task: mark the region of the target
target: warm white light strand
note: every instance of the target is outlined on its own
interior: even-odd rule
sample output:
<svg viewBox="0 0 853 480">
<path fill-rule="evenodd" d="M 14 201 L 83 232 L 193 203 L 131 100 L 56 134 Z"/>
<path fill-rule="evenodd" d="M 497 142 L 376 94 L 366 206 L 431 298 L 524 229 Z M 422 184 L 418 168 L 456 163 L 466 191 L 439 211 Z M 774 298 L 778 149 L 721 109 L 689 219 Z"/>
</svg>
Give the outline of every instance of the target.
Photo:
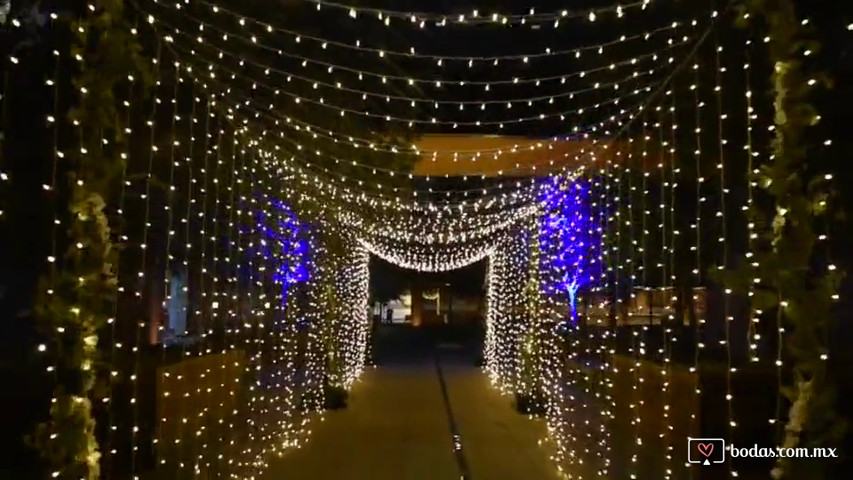
<svg viewBox="0 0 853 480">
<path fill-rule="evenodd" d="M 393 18 L 414 24 L 419 24 L 421 28 L 431 25 L 438 27 L 443 27 L 449 24 L 478 25 L 483 23 L 518 24 L 530 23 L 535 24 L 580 18 L 590 19 L 590 14 L 594 17 L 609 13 L 615 13 L 618 19 L 623 16 L 626 9 L 638 8 L 645 9 L 651 4 L 651 0 L 644 0 L 595 8 L 587 10 L 567 9 L 544 13 L 536 13 L 532 7 L 527 14 L 498 13 L 500 12 L 481 14 L 479 9 L 475 9 L 469 14 L 417 12 L 375 8 L 322 0 L 307 0 L 316 4 L 317 11 L 324 7 L 345 11 L 353 19 L 373 16 L 386 25 L 390 23 L 387 19 Z M 556 28 L 561 25 L 557 23 L 552 26 Z"/>
</svg>

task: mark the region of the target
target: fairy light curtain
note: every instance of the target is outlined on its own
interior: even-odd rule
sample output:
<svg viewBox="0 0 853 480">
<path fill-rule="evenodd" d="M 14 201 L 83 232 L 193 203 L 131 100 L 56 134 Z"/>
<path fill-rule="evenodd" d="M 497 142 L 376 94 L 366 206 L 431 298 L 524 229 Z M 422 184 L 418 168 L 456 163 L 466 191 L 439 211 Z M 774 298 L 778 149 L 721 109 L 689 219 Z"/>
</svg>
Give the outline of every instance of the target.
<svg viewBox="0 0 853 480">
<path fill-rule="evenodd" d="M 123 245 L 116 280 L 116 304 L 96 313 L 104 328 L 95 336 L 74 339 L 66 325 L 49 325 L 49 338 L 33 348 L 49 378 L 60 385 L 98 369 L 95 381 L 57 403 L 73 402 L 74 428 L 46 430 L 45 441 L 73 445 L 75 461 L 52 472 L 56 477 L 137 476 L 156 468 L 163 476 L 261 476 L 274 456 L 304 443 L 311 432 L 310 410 L 321 407 L 328 377 L 346 388 L 362 373 L 367 329 L 367 259 L 370 252 L 411 269 L 446 270 L 489 258 L 486 370 L 504 393 L 541 395 L 557 468 L 578 478 L 680 478 L 687 475 L 678 441 L 704 426 L 694 407 L 700 399 L 716 404 L 724 419 L 713 433 L 731 440 L 762 423 L 788 445 L 799 440 L 786 432 L 788 400 L 781 395 L 763 395 L 770 408 L 741 393 L 747 369 L 769 368 L 782 382 L 793 366 L 783 344 L 805 324 L 789 307 L 808 303 L 804 288 L 775 294 L 767 226 L 783 225 L 795 213 L 754 178 L 768 168 L 787 179 L 774 145 L 773 104 L 763 93 L 772 70 L 764 57 L 780 35 L 707 27 L 731 12 L 682 12 L 670 1 L 643 1 L 583 10 L 430 14 L 316 1 L 296 12 L 211 1 L 131 1 L 134 29 L 112 30 L 129 40 L 145 37 L 147 70 L 113 78 L 114 96 L 96 107 L 115 106 L 99 119 L 118 119 L 80 144 L 64 107 L 78 97 L 62 64 L 88 69 L 95 61 L 90 52 L 47 51 L 48 67 L 37 83 L 56 103 L 37 115 L 51 137 L 50 174 L 32 182 L 46 198 L 50 247 L 37 254 L 48 284 L 69 265 L 62 257 L 71 221 L 60 201 L 63 182 L 55 166 L 106 154 L 119 168 L 114 196 L 104 206 L 108 237 Z M 508 159 L 492 184 L 467 187 L 461 197 L 431 189 L 429 176 L 413 183 L 412 163 L 432 156 L 486 164 L 495 158 Z M 556 152 L 550 139 L 482 149 L 419 150 L 412 139 L 423 132 L 463 132 L 475 134 L 538 133 L 543 140 L 577 134 L 577 148 Z M 166 334 L 163 319 L 172 304 L 186 305 L 191 340 L 148 349 Z M 1 192 L 19 191 L 20 160 L 2 157 Z M 514 177 L 535 175 L 532 167 L 511 158 L 520 148 L 538 153 L 548 170 L 533 182 Z M 29 58 L 13 52 L 5 63 L 15 88 L 24 88 Z M 300 209 L 328 213 L 330 232 L 307 228 L 293 216 Z M 450 52 L 430 40 L 439 32 L 480 41 L 455 42 Z M 3 198 L 0 221 L 17 222 L 21 207 Z M 531 39 L 500 52 L 484 52 L 506 41 L 506 31 Z M 710 390 L 694 374 L 711 366 L 722 372 Z M 751 466 L 727 459 L 724 468 L 732 479 Z M 63 341 L 73 341 L 86 358 L 63 357 Z M 44 22 L 14 18 L 9 28 L 28 29 Z M 819 370 L 830 354 L 812 351 L 811 368 Z M 344 239 L 344 250 L 332 249 L 325 232 Z M 735 269 L 744 290 L 723 280 Z M 818 78 L 801 81 L 803 92 L 820 84 Z M 798 59 L 814 52 L 783 48 Z M 7 84 L 2 105 L 15 105 Z M 328 19 L 344 28 L 317 29 Z M 3 132 L 16 130 L 6 115 Z M 769 294 L 782 303 L 763 306 Z M 83 240 L 70 251 L 88 251 Z M 21 145 L 11 134 L 2 143 Z M 62 311 L 81 312 L 78 302 Z"/>
<path fill-rule="evenodd" d="M 486 305 L 486 333 L 484 349 L 485 365 L 492 383 L 506 393 L 515 392 L 519 365 L 519 345 L 523 332 L 523 325 L 528 316 L 525 310 L 524 295 L 526 286 L 525 282 L 531 237 L 527 225 L 523 224 L 501 238 L 489 259 L 486 277 L 487 290 Z"/>
</svg>

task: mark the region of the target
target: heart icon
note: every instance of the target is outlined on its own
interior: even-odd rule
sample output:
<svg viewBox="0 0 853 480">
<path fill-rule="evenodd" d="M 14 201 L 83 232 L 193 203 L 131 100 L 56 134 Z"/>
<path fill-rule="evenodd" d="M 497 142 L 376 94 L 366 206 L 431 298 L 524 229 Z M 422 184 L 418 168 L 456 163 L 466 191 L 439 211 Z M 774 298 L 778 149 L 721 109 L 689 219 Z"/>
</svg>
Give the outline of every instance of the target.
<svg viewBox="0 0 853 480">
<path fill-rule="evenodd" d="M 712 454 L 714 447 L 713 443 L 698 443 L 697 446 L 699 452 L 707 458 Z"/>
</svg>

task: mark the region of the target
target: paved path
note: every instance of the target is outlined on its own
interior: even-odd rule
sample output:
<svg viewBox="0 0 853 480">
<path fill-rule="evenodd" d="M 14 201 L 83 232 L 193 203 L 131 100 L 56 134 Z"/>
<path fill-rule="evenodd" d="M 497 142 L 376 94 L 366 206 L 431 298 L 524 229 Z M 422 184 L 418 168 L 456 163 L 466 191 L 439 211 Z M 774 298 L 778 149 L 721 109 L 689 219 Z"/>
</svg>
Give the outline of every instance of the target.
<svg viewBox="0 0 853 480">
<path fill-rule="evenodd" d="M 271 462 L 264 479 L 330 480 L 339 479 L 366 480 L 441 480 L 461 479 L 463 470 L 453 450 L 450 422 L 439 376 L 433 360 L 424 358 L 420 362 L 403 365 L 385 365 L 368 370 L 352 391 L 350 406 L 346 410 L 327 413 L 325 421 L 317 425 L 311 438 L 305 446 Z M 451 411 L 461 438 L 463 460 L 470 472 L 469 480 L 549 480 L 557 478 L 544 450 L 536 444 L 544 434 L 544 425 L 519 415 L 510 408 L 509 402 L 490 387 L 484 374 L 466 358 L 456 358 L 452 352 L 441 355 L 441 364 Z"/>
<path fill-rule="evenodd" d="M 557 479 L 555 468 L 548 458 L 547 450 L 538 444 L 546 435 L 544 420 L 532 420 L 515 412 L 508 398 L 502 397 L 489 384 L 487 377 L 478 369 L 445 364 L 443 369 L 454 416 L 462 439 L 463 451 L 470 467 L 471 480 L 547 480 Z"/>
</svg>

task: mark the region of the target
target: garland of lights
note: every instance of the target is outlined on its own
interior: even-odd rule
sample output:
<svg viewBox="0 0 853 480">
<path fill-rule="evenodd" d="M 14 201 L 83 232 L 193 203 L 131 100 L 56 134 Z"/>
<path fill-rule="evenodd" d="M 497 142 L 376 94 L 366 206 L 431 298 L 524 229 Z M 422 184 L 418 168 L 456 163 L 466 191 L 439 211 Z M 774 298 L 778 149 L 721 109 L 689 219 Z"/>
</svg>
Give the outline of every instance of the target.
<svg viewBox="0 0 853 480">
<path fill-rule="evenodd" d="M 380 57 L 393 56 L 434 60 L 440 66 L 443 61 L 459 61 L 467 63 L 470 68 L 475 61 L 484 62 L 489 62 L 496 66 L 500 63 L 512 60 L 517 60 L 527 64 L 530 59 L 553 56 L 559 56 L 571 54 L 579 58 L 584 51 L 596 50 L 601 54 L 603 48 L 626 40 L 624 36 L 616 40 L 595 45 L 565 50 L 552 50 L 546 47 L 542 53 L 517 54 L 513 55 L 480 57 L 468 56 L 450 56 L 416 53 L 412 47 L 407 51 L 401 51 L 362 46 L 358 39 L 353 46 L 346 43 L 309 35 L 280 27 L 275 27 L 255 19 L 239 15 L 232 11 L 204 0 L 197 0 L 199 4 L 206 5 L 212 13 L 230 15 L 240 26 L 247 29 L 247 25 L 254 25 L 261 28 L 257 33 L 292 37 L 294 43 L 302 43 L 303 39 L 316 43 L 325 49 L 330 46 L 348 50 L 352 50 L 374 54 Z M 173 7 L 187 17 L 192 18 L 180 4 L 176 2 Z M 255 34 L 246 39 L 255 44 L 259 43 L 259 39 Z M 587 18 L 592 22 L 597 18 L 591 11 Z M 206 27 L 212 27 L 211 23 L 199 22 Z M 648 34 L 632 38 L 647 38 Z M 158 0 L 153 0 L 154 4 L 159 4 Z"/>
<path fill-rule="evenodd" d="M 270 78 L 271 84 L 259 82 L 255 83 L 277 93 L 281 90 L 271 86 L 296 81 L 310 85 L 314 89 L 334 90 L 357 94 L 363 100 L 370 98 L 380 99 L 388 103 L 392 101 L 405 103 L 413 109 L 425 105 L 437 111 L 444 105 L 461 111 L 468 107 L 473 107 L 481 111 L 497 106 L 509 110 L 515 105 L 523 105 L 531 107 L 538 103 L 552 104 L 557 100 L 567 99 L 574 100 L 575 96 L 586 93 L 596 92 L 608 87 L 617 90 L 620 84 L 643 75 L 653 75 L 654 69 L 639 74 L 636 66 L 645 60 L 658 61 L 660 52 L 683 46 L 689 39 L 676 42 L 671 42 L 659 50 L 616 62 L 564 75 L 559 78 L 561 84 L 566 84 L 567 80 L 573 77 L 583 78 L 587 75 L 603 71 L 613 71 L 621 67 L 630 66 L 634 67 L 634 71 L 620 79 L 604 82 L 596 82 L 592 85 L 549 95 L 542 95 L 519 98 L 471 100 L 437 100 L 390 94 L 382 94 L 345 86 L 341 82 L 331 83 L 309 77 L 257 62 L 233 52 L 214 46 L 209 47 L 216 51 L 218 60 L 226 57 L 236 60 L 240 67 L 247 68 L 238 75 L 248 75 L 250 67 L 263 72 L 264 78 Z M 160 19 L 158 23 L 167 27 L 171 33 L 170 39 L 184 39 L 188 45 L 198 45 L 198 38 L 172 27 L 170 23 Z M 190 52 L 184 51 L 185 56 L 194 56 L 201 60 L 213 63 L 210 58 L 202 55 L 194 47 Z M 430 123 L 454 123 L 438 118 Z M 279 93 L 293 97 L 297 103 L 301 98 L 290 95 L 285 91 Z M 234 76 L 239 73 L 222 68 Z M 537 79 L 535 83 L 540 86 L 541 80 Z M 483 91 L 490 91 L 487 85 Z M 408 121 L 406 118 L 395 120 Z M 508 124 L 514 120 L 507 120 Z M 512 82 L 516 85 L 521 82 Z M 434 86 L 440 87 L 440 83 Z"/>
<path fill-rule="evenodd" d="M 455 130 L 461 126 L 496 126 L 501 129 L 507 126 L 528 122 L 559 118 L 564 120 L 571 115 L 584 113 L 589 110 L 595 110 L 608 105 L 619 105 L 623 100 L 634 97 L 644 92 L 649 91 L 660 82 L 654 81 L 648 84 L 640 84 L 626 90 L 620 87 L 620 81 L 609 84 L 595 84 L 591 87 L 578 91 L 577 93 L 596 92 L 607 86 L 611 90 L 626 93 L 600 101 L 588 106 L 548 113 L 542 113 L 497 120 L 484 121 L 480 120 L 462 121 L 444 120 L 434 117 L 427 119 L 397 116 L 378 113 L 341 106 L 326 102 L 323 98 L 306 98 L 286 90 L 278 90 L 263 82 L 256 82 L 254 87 L 261 86 L 265 89 L 273 92 L 276 97 L 280 95 L 290 98 L 294 104 L 307 103 L 321 108 L 335 111 L 340 117 L 353 116 L 359 116 L 389 122 L 404 124 L 410 129 L 415 125 L 451 125 Z M 239 78 L 242 74 L 218 65 L 218 68 L 229 73 L 232 80 Z M 633 81 L 642 75 L 636 71 L 623 81 Z M 643 76 L 653 76 L 656 72 L 655 68 L 644 71 Z M 179 52 L 193 56 L 197 55 L 192 51 L 186 51 L 180 50 Z M 206 69 L 211 69 L 215 66 L 210 62 Z M 672 63 L 672 57 L 668 57 L 666 63 Z M 653 60 L 657 60 L 657 56 L 653 56 Z M 246 94 L 241 98 L 249 98 Z"/>
<path fill-rule="evenodd" d="M 814 88 L 820 85 L 820 73 L 808 72 L 801 59 L 817 47 L 807 31 L 808 20 L 798 20 L 794 3 L 786 0 L 748 2 L 741 16 L 741 21 L 750 22 L 753 14 L 766 23 L 773 75 L 775 120 L 772 162 L 761 167 L 757 185 L 773 199 L 775 211 L 770 214 L 773 221 L 757 232 L 760 239 L 770 243 L 771 249 L 756 252 L 754 273 L 747 271 L 738 274 L 761 279 L 760 290 L 755 292 L 753 308 L 764 310 L 776 308 L 779 316 L 790 328 L 779 323 L 780 337 L 786 336 L 788 350 L 793 360 L 793 384 L 786 395 L 791 404 L 784 436 L 779 443 L 785 448 L 797 447 L 805 441 L 814 446 L 836 445 L 843 433 L 837 426 L 834 386 L 828 376 L 826 334 L 832 323 L 834 303 L 838 301 L 839 272 L 832 263 L 817 273 L 810 267 L 815 243 L 819 238 L 812 225 L 828 211 L 828 190 L 832 174 L 813 174 L 804 178 L 802 166 L 809 141 L 804 134 L 821 119 L 809 102 Z M 780 457 L 771 473 L 774 478 L 826 478 L 828 462 L 800 462 Z M 751 218 L 762 219 L 769 215 L 754 202 L 749 208 Z"/>
<path fill-rule="evenodd" d="M 518 228 L 509 233 L 498 243 L 489 259 L 486 279 L 488 287 L 486 317 L 486 339 L 484 347 L 485 368 L 494 386 L 505 394 L 514 393 L 518 390 L 518 371 L 519 365 L 518 350 L 519 346 L 518 325 L 524 321 L 524 284 L 517 281 L 524 273 L 525 261 L 527 257 L 528 241 L 523 234 L 523 228 Z"/>
<path fill-rule="evenodd" d="M 277 143 L 272 147 L 279 158 L 283 157 L 289 157 L 289 163 L 295 164 L 294 171 L 309 170 L 319 170 L 342 181 L 348 181 L 357 185 L 359 189 L 364 190 L 373 184 L 365 185 L 365 181 L 360 179 L 354 179 L 322 166 L 315 166 L 318 162 L 304 159 L 304 155 L 282 147 Z M 317 149 L 313 152 L 321 164 L 330 160 L 337 165 L 350 165 L 360 167 L 375 175 L 379 172 L 386 173 L 392 180 L 394 176 L 412 178 L 413 174 L 392 170 L 348 160 L 339 157 L 326 155 L 322 150 Z M 272 119 L 276 130 L 283 125 L 281 121 L 268 114 L 251 107 L 251 100 L 235 104 L 234 112 L 249 110 L 249 117 L 256 119 L 261 118 Z M 537 172 L 537 165 L 521 165 L 516 163 L 514 168 L 497 172 L 499 176 L 511 176 L 515 174 L 528 174 Z M 596 150 L 601 145 L 597 139 L 593 139 L 591 145 L 596 148 L 588 150 L 582 147 L 572 158 L 576 161 L 589 156 L 594 162 Z M 615 121 L 617 117 L 611 117 L 587 129 L 593 133 L 584 132 L 579 136 L 580 140 L 587 140 L 596 131 L 605 130 L 607 124 Z M 475 192 L 481 191 L 484 195 L 493 190 L 501 190 L 506 188 L 505 183 L 494 186 L 460 191 L 460 193 Z M 408 190 L 415 198 L 420 194 L 434 193 L 429 189 L 424 190 L 410 189 Z M 553 167 L 555 160 L 550 158 L 547 162 L 541 162 L 547 172 L 548 167 Z M 294 143 L 282 132 L 278 135 L 288 143 Z M 380 190 L 390 190 L 385 186 L 381 182 L 374 186 Z M 521 181 L 515 180 L 508 182 L 519 188 Z M 563 167 L 556 172 L 549 175 L 559 175 L 568 167 Z M 623 116 L 630 116 L 632 110 L 623 110 Z M 303 150 L 302 145 L 296 145 L 296 151 Z M 402 191 L 399 187 L 392 187 L 394 192 Z M 641 91 L 651 91 L 651 87 L 646 87 Z M 479 178 L 486 179 L 486 174 L 481 174 Z M 562 158 L 567 158 L 568 154 L 564 154 Z M 642 92 L 636 91 L 631 96 Z M 366 196 L 363 191 L 359 196 Z M 265 129 L 263 136 L 267 137 Z"/>
<path fill-rule="evenodd" d="M 180 301 L 171 284 L 173 253 L 196 281 L 198 350 L 181 345 L 182 365 L 198 364 L 204 383 L 176 387 L 188 370 L 164 368 L 160 402 L 173 395 L 199 410 L 158 418 L 156 449 L 158 466 L 191 475 L 260 476 L 272 456 L 300 445 L 310 432 L 304 409 L 321 409 L 334 389 L 348 390 L 362 374 L 368 342 L 368 262 L 369 252 L 403 266 L 428 271 L 450 270 L 489 257 L 485 355 L 487 373 L 501 392 L 541 397 L 559 471 L 568 472 L 567 463 L 591 463 L 599 476 L 609 475 L 613 454 L 609 428 L 619 401 L 611 391 L 618 373 L 614 328 L 621 317 L 622 262 L 629 264 L 632 304 L 638 288 L 661 293 L 667 326 L 662 326 L 661 364 L 664 475 L 672 477 L 671 357 L 677 288 L 684 280 L 676 267 L 681 204 L 676 205 L 678 183 L 687 177 L 680 171 L 675 85 L 670 75 L 638 108 L 589 130 L 594 147 L 577 155 L 590 158 L 588 168 L 567 169 L 536 182 L 520 182 L 497 194 L 486 188 L 477 200 L 431 202 L 406 194 L 378 196 L 355 177 L 348 186 L 310 159 L 290 151 L 304 146 L 259 121 L 248 91 L 226 90 L 171 58 L 187 52 L 162 42 L 150 69 L 140 57 L 136 29 L 120 28 L 121 0 L 112 0 L 86 12 L 77 29 L 79 110 L 71 122 L 81 135 L 81 148 L 61 151 L 72 163 L 68 258 L 48 257 L 56 273 L 44 282 L 36 314 L 49 340 L 36 349 L 53 363 L 47 367 L 56 384 L 49 422 L 41 425 L 34 438 L 57 478 L 98 478 L 100 468 L 91 401 L 100 399 L 94 391 L 98 335 L 117 341 L 116 323 L 133 331 L 131 342 L 110 346 L 108 376 L 131 391 L 126 401 L 112 389 L 107 397 L 110 462 L 119 463 L 126 448 L 132 475 L 137 476 L 146 440 L 140 414 L 142 351 L 154 326 L 165 342 L 165 325 L 122 316 L 113 301 L 116 259 L 105 209 L 129 144 L 118 132 L 131 133 L 130 94 L 126 125 L 119 129 L 113 88 L 124 83 L 155 86 L 147 120 L 144 183 L 125 182 L 118 214 L 135 187 L 144 189 L 136 204 L 145 210 L 138 235 L 122 230 L 119 237 L 141 257 L 129 294 L 137 300 L 146 297 L 151 267 L 163 253 L 163 310 Z M 748 225 L 750 263 L 746 272 L 728 272 L 725 296 L 739 288 L 751 299 L 750 324 L 765 310 L 779 309 L 779 335 L 789 339 L 796 383 L 783 446 L 832 445 L 838 433 L 818 430 L 835 420 L 822 340 L 838 296 L 835 265 L 806 282 L 813 241 L 812 220 L 827 209 L 826 191 L 804 193 L 799 175 L 804 131 L 817 120 L 805 99 L 815 81 L 804 77 L 797 48 L 800 24 L 788 0 L 766 0 L 751 5 L 769 21 L 778 117 L 773 159 L 748 194 L 772 197 L 776 209 L 768 215 L 756 201 L 746 206 L 756 223 Z M 362 8 L 317 0 L 315 4 L 379 17 L 387 26 L 396 17 L 414 23 L 539 23 L 573 17 L 575 13 L 451 17 Z M 696 90 L 696 146 L 695 284 L 702 285 L 703 233 L 710 221 L 702 213 L 706 167 L 700 160 L 700 96 Z M 234 414 L 223 422 L 248 434 L 222 454 L 230 431 L 209 431 L 204 422 L 215 422 L 215 395 L 236 399 Z M 643 398 L 640 365 L 651 342 L 645 326 L 634 333 L 633 402 Z M 723 126 L 719 126 L 720 219 L 732 218 L 723 153 Z M 155 191 L 165 184 L 165 251 L 154 253 L 158 221 Z M 795 462 L 780 461 L 772 475 L 777 478 L 818 477 Z M 727 401 L 732 430 L 732 365 L 728 322 L 735 318 L 726 311 Z M 178 99 L 184 78 L 192 78 L 190 119 L 179 118 Z M 722 96 L 724 59 L 716 50 L 715 99 Z M 161 107 L 161 83 L 174 70 L 172 99 Z M 650 2 L 585 11 L 590 22 L 600 15 Z M 157 178 L 156 165 L 168 154 L 168 183 Z M 320 205 L 324 215 L 308 226 L 308 205 Z M 275 117 L 275 124 L 306 129 L 301 120 Z M 112 423 L 120 407 L 130 413 L 131 425 Z M 317 136 L 342 140 L 347 135 L 312 127 Z M 699 368 L 702 320 L 698 326 L 694 375 Z M 154 140 L 164 129 L 171 145 L 167 152 Z M 235 379 L 224 358 L 234 359 L 243 376 Z M 719 241 L 725 251 L 735 235 L 724 229 Z M 364 139 L 349 139 L 353 147 L 374 148 Z M 746 104 L 746 128 L 749 136 L 752 103 Z M 176 131 L 181 122 L 187 123 L 188 141 Z M 642 226 L 635 229 L 636 209 L 642 208 Z M 413 154 L 408 149 L 382 146 L 394 153 Z M 111 68 L 95 70 L 104 55 Z M 319 159 L 343 161 L 318 150 Z M 438 60 L 429 55 L 382 52 Z M 170 112 L 165 128 L 157 115 Z M 639 158 L 640 168 L 621 168 Z M 0 171 L 4 190 L 10 174 Z M 820 187 L 832 178 L 816 177 Z M 182 179 L 188 191 L 177 193 Z M 176 424 L 177 436 L 165 435 Z M 131 364 L 117 365 L 126 356 Z"/>
<path fill-rule="evenodd" d="M 530 23 L 536 24 L 548 22 L 553 22 L 556 29 L 561 19 L 570 19 L 582 17 L 590 18 L 593 22 L 596 15 L 605 14 L 615 12 L 618 18 L 622 17 L 626 8 L 647 8 L 652 0 L 643 0 L 627 4 L 622 4 L 585 10 L 574 10 L 564 9 L 559 11 L 544 13 L 536 13 L 532 7 L 527 14 L 496 13 L 481 15 L 477 8 L 470 14 L 447 14 L 403 11 L 366 7 L 323 0 L 308 0 L 316 5 L 318 11 L 324 7 L 347 11 L 350 18 L 357 18 L 360 14 L 375 16 L 388 27 L 391 18 L 398 19 L 416 24 L 423 28 L 431 23 L 442 28 L 449 23 L 455 24 L 476 25 L 487 23 L 512 24 L 517 23 L 523 24 Z"/>
<path fill-rule="evenodd" d="M 95 424 L 90 397 L 96 378 L 97 334 L 110 320 L 116 280 L 115 274 L 116 252 L 110 240 L 110 223 L 104 210 L 117 173 L 123 162 L 116 154 L 103 148 L 104 143 L 121 145 L 120 129 L 114 123 L 117 117 L 112 89 L 129 75 L 146 72 L 147 66 L 138 53 L 136 39 L 117 22 L 122 16 L 122 1 L 102 2 L 98 11 L 86 11 L 82 19 L 73 24 L 73 46 L 85 53 L 78 56 L 75 84 L 81 93 L 73 121 L 87 126 L 79 152 L 71 157 L 73 164 L 70 177 L 73 183 L 69 195 L 69 248 L 59 266 L 58 274 L 50 284 L 42 280 L 36 316 L 49 340 L 38 349 L 50 358 L 56 382 L 51 403 L 50 421 L 39 425 L 33 440 L 50 465 L 52 478 L 97 479 L 100 474 L 100 451 L 94 434 Z M 108 72 L 101 71 L 93 66 L 105 60 L 115 67 Z M 111 138 L 101 138 L 102 132 L 110 132 Z M 86 295 L 79 288 L 85 284 Z"/>
<path fill-rule="evenodd" d="M 543 114 L 491 122 L 461 122 L 443 121 L 436 118 L 426 120 L 407 118 L 386 115 L 376 114 L 328 104 L 324 101 L 315 99 L 303 98 L 286 90 L 279 92 L 292 98 L 294 102 L 298 103 L 304 101 L 326 108 L 335 108 L 340 114 L 352 114 L 384 119 L 386 121 L 392 121 L 406 123 L 411 127 L 413 123 L 434 124 L 475 125 L 507 124 L 518 123 L 522 121 L 540 120 L 557 116 L 564 117 L 568 112 L 560 112 L 548 115 Z M 208 24 L 190 15 L 185 14 L 182 10 L 182 15 L 194 22 L 198 23 L 202 28 L 206 27 L 218 31 L 216 27 Z M 153 23 L 156 21 L 165 25 L 174 31 L 175 29 L 169 26 L 170 24 L 162 19 L 155 19 L 154 15 L 149 15 L 149 22 Z M 258 43 L 257 38 L 252 41 L 244 39 L 250 44 L 264 49 L 263 43 Z M 264 67 L 264 75 L 268 76 L 273 69 L 268 66 Z M 588 47 L 598 49 L 599 54 L 603 54 L 603 49 L 601 45 Z M 199 42 L 206 43 L 201 35 L 203 31 L 196 37 Z M 678 27 L 680 24 L 676 23 L 670 27 L 662 30 L 667 30 Z M 313 82 L 315 89 L 318 84 L 316 79 Z M 381 95 L 387 99 L 392 98 L 385 95 Z M 336 89 L 340 89 L 341 85 L 336 85 Z M 673 43 L 671 41 L 668 48 L 672 47 Z M 224 39 L 230 38 L 227 34 Z M 407 101 L 412 101 L 415 99 L 407 99 Z M 475 102 L 483 105 L 482 102 Z M 166 38 L 171 40 L 171 36 Z M 646 34 L 644 38 L 649 37 Z M 240 75 L 245 74 L 242 71 Z M 277 93 L 280 90 L 275 89 Z"/>
<path fill-rule="evenodd" d="M 391 172 L 392 174 L 393 177 L 393 172 Z"/>
</svg>

